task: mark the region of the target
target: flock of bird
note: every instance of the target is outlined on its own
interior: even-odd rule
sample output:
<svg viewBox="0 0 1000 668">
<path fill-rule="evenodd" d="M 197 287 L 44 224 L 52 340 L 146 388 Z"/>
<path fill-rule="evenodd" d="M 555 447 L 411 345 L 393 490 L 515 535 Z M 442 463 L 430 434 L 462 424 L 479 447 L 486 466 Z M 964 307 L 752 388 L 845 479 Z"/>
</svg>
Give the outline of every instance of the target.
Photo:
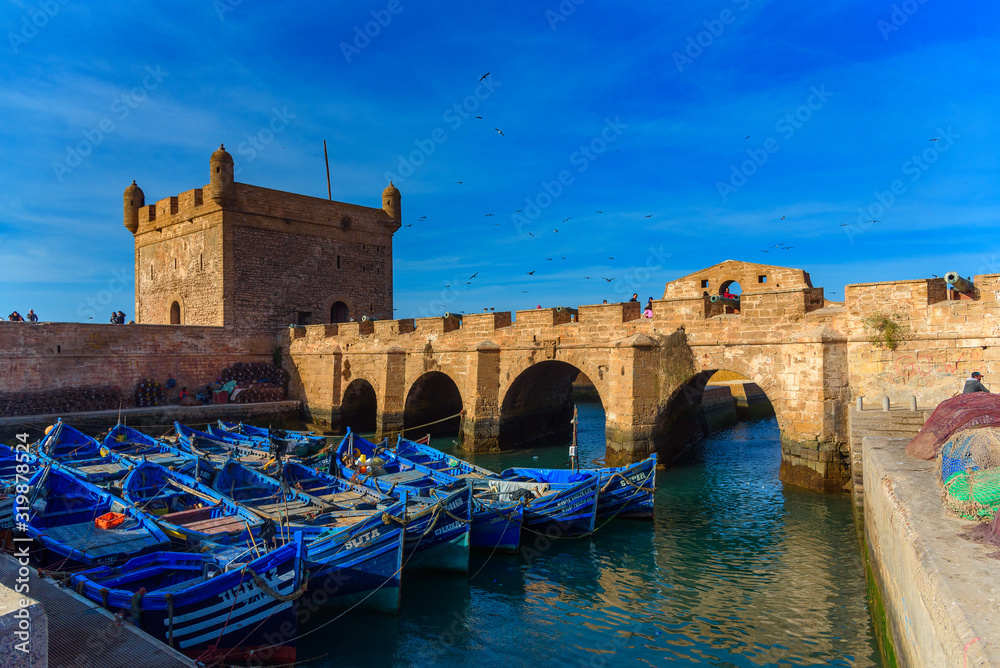
<svg viewBox="0 0 1000 668">
<path fill-rule="evenodd" d="M 793 250 L 796 247 L 781 242 L 760 251 L 762 253 Z M 465 285 L 472 285 L 472 281 L 478 277 L 479 272 L 475 272 L 465 283 Z M 602 277 L 600 279 L 609 284 L 616 280 L 619 277 Z M 558 225 L 563 226 L 572 221 L 572 217 L 566 217 Z M 530 276 L 535 276 L 539 269 L 533 269 L 524 274 Z M 505 137 L 503 132 L 499 127 L 493 128 L 500 137 Z M 872 219 L 865 222 L 868 224 L 877 224 L 883 222 L 876 219 Z M 480 77 L 479 82 L 484 80 L 492 73 L 488 72 Z M 497 216 L 493 213 L 486 213 L 483 217 L 490 218 L 494 218 Z M 527 236 L 533 239 L 537 238 L 533 232 L 527 231 Z M 493 227 L 503 227 L 503 224 L 499 222 L 492 222 Z M 642 216 L 643 219 L 649 219 L 653 217 L 653 213 Z M 560 234 L 559 228 L 553 227 L 553 234 Z M 555 257 L 545 257 L 544 261 L 555 261 Z M 583 276 L 582 280 L 591 280 L 596 277 L 587 276 Z M 849 227 L 852 223 L 845 223 L 838 225 L 841 227 Z M 428 216 L 420 216 L 419 222 L 424 222 Z M 530 294 L 529 290 L 521 290 L 521 294 Z M 604 211 L 598 210 L 594 215 L 602 215 Z M 785 221 L 788 216 L 781 216 L 779 221 Z M 559 255 L 559 259 L 563 261 L 567 259 L 565 256 Z M 614 261 L 615 257 L 607 256 L 608 261 Z M 484 307 L 484 311 L 493 310 L 493 307 Z M 483 116 L 475 116 L 475 119 L 483 120 Z M 457 184 L 462 185 L 465 181 L 456 181 Z M 524 213 L 519 208 L 514 213 Z M 453 284 L 446 284 L 445 287 L 451 288 Z M 750 135 L 746 135 L 745 140 L 750 139 Z M 403 227 L 411 227 L 413 224 L 408 224 Z M 939 139 L 935 138 L 929 141 L 939 141 Z M 831 291 L 830 294 L 836 294 L 836 292 Z M 709 216 L 708 220 L 712 220 Z"/>
</svg>

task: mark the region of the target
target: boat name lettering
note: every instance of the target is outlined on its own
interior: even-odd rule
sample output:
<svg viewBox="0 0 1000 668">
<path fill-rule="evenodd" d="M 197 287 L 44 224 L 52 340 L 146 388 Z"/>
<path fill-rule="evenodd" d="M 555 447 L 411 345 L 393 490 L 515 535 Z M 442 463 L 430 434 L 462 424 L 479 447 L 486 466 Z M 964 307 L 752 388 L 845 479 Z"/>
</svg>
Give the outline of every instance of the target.
<svg viewBox="0 0 1000 668">
<path fill-rule="evenodd" d="M 437 536 L 445 534 L 460 528 L 462 526 L 460 522 L 453 522 L 449 524 L 435 530 L 434 534 Z"/>
<path fill-rule="evenodd" d="M 349 550 L 357 548 L 377 538 L 382 534 L 379 528 L 374 528 L 344 543 L 344 547 Z"/>
<path fill-rule="evenodd" d="M 459 500 L 454 501 L 446 506 L 445 509 L 450 511 L 466 505 L 466 501 L 462 499 L 457 499 Z"/>
</svg>

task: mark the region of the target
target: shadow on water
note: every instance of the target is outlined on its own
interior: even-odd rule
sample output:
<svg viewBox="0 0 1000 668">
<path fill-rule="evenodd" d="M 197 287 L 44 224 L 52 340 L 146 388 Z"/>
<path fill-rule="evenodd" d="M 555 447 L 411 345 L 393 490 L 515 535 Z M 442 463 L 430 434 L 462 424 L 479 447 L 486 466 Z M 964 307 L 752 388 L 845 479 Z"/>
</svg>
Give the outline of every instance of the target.
<svg viewBox="0 0 1000 668">
<path fill-rule="evenodd" d="M 518 555 L 474 553 L 469 577 L 431 573 L 407 573 L 403 582 L 403 606 L 398 618 L 353 612 L 301 642 L 299 656 L 303 659 L 330 653 L 309 666 L 464 666 L 472 664 L 515 666 L 705 665 L 718 666 L 806 665 L 881 666 L 870 628 L 863 567 L 857 547 L 850 504 L 847 496 L 818 494 L 785 486 L 777 479 L 780 457 L 779 432 L 773 420 L 741 424 L 706 438 L 673 467 L 659 473 L 655 521 L 616 520 L 604 525 L 592 538 L 553 541 L 528 534 Z M 511 466 L 568 466 L 566 443 L 524 450 L 475 454 L 475 463 L 498 471 Z M 598 464 L 604 456 L 604 416 L 599 404 L 580 404 L 580 448 L 584 466 Z M 447 439 L 436 439 L 435 445 L 470 459 Z"/>
</svg>

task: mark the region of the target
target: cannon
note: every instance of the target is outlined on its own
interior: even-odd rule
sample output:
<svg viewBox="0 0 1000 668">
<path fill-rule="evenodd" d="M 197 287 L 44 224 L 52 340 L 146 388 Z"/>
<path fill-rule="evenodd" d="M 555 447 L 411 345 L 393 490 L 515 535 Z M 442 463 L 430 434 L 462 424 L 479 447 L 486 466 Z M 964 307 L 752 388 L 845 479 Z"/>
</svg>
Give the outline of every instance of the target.
<svg viewBox="0 0 1000 668">
<path fill-rule="evenodd" d="M 966 279 L 962 277 L 956 272 L 948 272 L 945 276 L 945 281 L 953 286 L 960 293 L 971 295 L 974 293 L 974 286 L 971 280 Z"/>
<path fill-rule="evenodd" d="M 740 309 L 740 302 L 739 298 L 729 298 L 719 295 L 712 295 L 710 298 L 711 303 L 716 303 L 736 309 Z"/>
<path fill-rule="evenodd" d="M 373 322 L 377 319 L 371 316 L 365 315 L 361 318 L 362 323 L 363 322 Z"/>
<path fill-rule="evenodd" d="M 462 320 L 463 316 L 459 313 L 445 312 L 443 317 L 446 319 L 451 319 Z"/>
<path fill-rule="evenodd" d="M 561 306 L 555 306 L 555 312 L 560 313 L 566 312 L 573 316 L 578 316 L 578 310 L 577 308 Z"/>
</svg>

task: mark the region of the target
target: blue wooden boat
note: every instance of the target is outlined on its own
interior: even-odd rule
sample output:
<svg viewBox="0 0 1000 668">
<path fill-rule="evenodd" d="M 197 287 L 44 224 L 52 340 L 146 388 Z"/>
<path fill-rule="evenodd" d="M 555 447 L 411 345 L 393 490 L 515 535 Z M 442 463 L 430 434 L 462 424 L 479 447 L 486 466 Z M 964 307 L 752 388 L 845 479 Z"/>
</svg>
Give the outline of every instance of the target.
<svg viewBox="0 0 1000 668">
<path fill-rule="evenodd" d="M 149 461 L 193 477 L 204 483 L 210 483 L 216 472 L 215 467 L 208 461 L 159 439 L 154 438 L 135 429 L 119 423 L 111 429 L 102 441 L 102 445 L 111 455 L 126 459 L 133 463 Z"/>
<path fill-rule="evenodd" d="M 70 586 L 113 613 L 125 612 L 135 626 L 204 664 L 218 665 L 274 663 L 292 665 L 296 660 L 295 638 L 298 630 L 298 600 L 309 584 L 306 570 L 305 547 L 300 536 L 282 547 L 250 560 L 245 552 L 234 559 L 231 552 L 184 553 L 158 552 L 134 558 L 118 568 L 101 567 L 73 575 Z"/>
<path fill-rule="evenodd" d="M 14 513 L 24 513 L 28 518 L 26 535 L 35 541 L 31 556 L 40 566 L 55 570 L 70 570 L 81 567 L 122 564 L 133 556 L 169 548 L 169 538 L 148 516 L 108 492 L 54 464 L 47 464 L 27 497 L 19 495 L 14 500 Z M 101 528 L 102 518 L 110 513 L 122 516 L 123 522 L 111 528 Z"/>
<path fill-rule="evenodd" d="M 400 438 L 397 444 L 396 456 L 419 469 L 431 470 L 440 475 L 453 476 L 471 481 L 477 496 L 498 503 L 517 503 L 523 505 L 523 525 L 532 531 L 556 532 L 564 536 L 577 536 L 591 533 L 595 526 L 599 476 L 592 472 L 575 472 L 568 471 L 530 476 L 523 473 L 508 478 L 441 452 L 425 444 Z"/>
<path fill-rule="evenodd" d="M 182 544 L 196 546 L 208 541 L 220 544 L 244 543 L 253 539 L 254 529 L 259 529 L 263 522 L 260 517 L 194 478 L 149 461 L 137 465 L 124 480 L 122 486 L 123 498 L 135 507 L 152 516 L 157 525 L 169 536 Z"/>
<path fill-rule="evenodd" d="M 423 472 L 438 484 L 449 485 L 465 481 L 473 486 L 472 508 L 473 514 L 470 541 L 472 547 L 515 551 L 519 548 L 525 503 L 518 500 L 500 499 L 479 483 L 489 472 L 466 462 L 449 457 L 437 451 L 431 451 L 437 455 L 429 455 L 413 448 L 420 443 L 399 437 L 394 451 L 389 451 L 388 456 L 395 457 L 406 466 L 412 465 L 413 469 Z"/>
<path fill-rule="evenodd" d="M 237 458 L 241 463 L 251 466 L 260 466 L 267 462 L 271 457 L 267 449 L 262 449 L 248 440 L 229 437 L 220 437 L 188 427 L 178 422 L 174 422 L 178 446 L 183 451 L 196 455 L 220 465 L 230 458 Z"/>
<path fill-rule="evenodd" d="M 579 472 L 598 475 L 600 479 L 597 509 L 597 519 L 605 519 L 613 517 L 630 518 L 652 518 L 654 506 L 656 459 L 655 453 L 644 460 L 622 467 L 610 467 L 598 469 L 580 469 Z M 571 472 L 564 469 L 509 469 L 499 474 L 446 454 L 431 447 L 427 443 L 400 439 L 396 449 L 397 454 L 409 461 L 429 467 L 451 475 L 494 479 L 535 481 L 536 474 L 524 475 L 524 471 L 534 471 L 543 478 L 551 480 L 557 471 Z"/>
<path fill-rule="evenodd" d="M 306 457 L 311 450 L 321 448 L 326 445 L 326 439 L 320 436 L 316 436 L 309 432 L 281 430 L 274 430 L 241 423 L 231 423 L 219 420 L 217 425 L 209 425 L 208 430 L 211 434 L 230 435 L 240 438 L 245 438 L 258 443 L 259 447 L 269 448 L 271 436 L 281 439 L 288 443 L 288 454 L 299 457 Z"/>
<path fill-rule="evenodd" d="M 104 485 L 124 478 L 132 466 L 131 462 L 113 456 L 95 439 L 66 424 L 60 418 L 38 444 L 36 451 L 39 458 L 46 463 L 55 462 L 79 477 L 89 482 Z"/>
<path fill-rule="evenodd" d="M 27 494 L 36 483 L 43 469 L 37 457 L 29 452 L 26 445 L 19 448 L 13 448 L 0 444 L 0 536 L 14 528 L 14 499 L 18 493 Z"/>
</svg>

